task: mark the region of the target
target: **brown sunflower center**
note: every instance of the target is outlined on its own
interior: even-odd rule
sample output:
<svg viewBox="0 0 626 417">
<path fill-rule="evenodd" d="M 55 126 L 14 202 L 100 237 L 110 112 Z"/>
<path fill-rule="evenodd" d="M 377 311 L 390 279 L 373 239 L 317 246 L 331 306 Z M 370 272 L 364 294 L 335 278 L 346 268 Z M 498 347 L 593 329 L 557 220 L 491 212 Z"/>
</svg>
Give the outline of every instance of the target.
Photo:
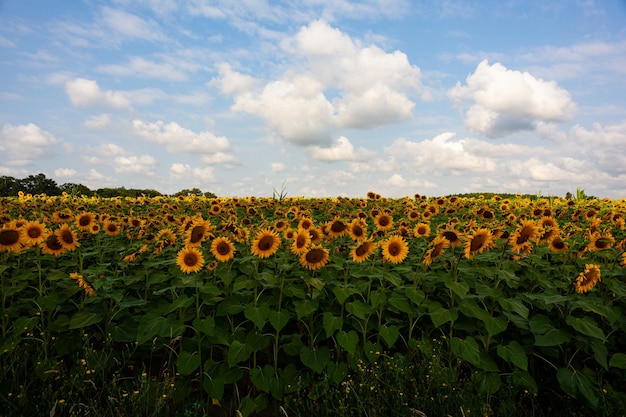
<svg viewBox="0 0 626 417">
<path fill-rule="evenodd" d="M 609 239 L 605 238 L 599 238 L 595 241 L 594 246 L 598 249 L 605 249 L 610 247 L 611 246 L 611 242 Z"/>
<path fill-rule="evenodd" d="M 0 231 L 0 244 L 8 246 L 16 244 L 19 240 L 19 232 L 15 230 L 9 229 L 11 230 L 6 230 Z"/>
<path fill-rule="evenodd" d="M 221 255 L 229 255 L 231 251 L 230 245 L 226 242 L 220 242 L 217 246 L 216 248 L 217 252 Z"/>
<path fill-rule="evenodd" d="M 45 244 L 50 250 L 57 251 L 62 249 L 62 246 L 58 239 L 56 235 L 52 235 L 48 237 L 48 238 L 45 242 Z"/>
<path fill-rule="evenodd" d="M 476 236 L 472 238 L 470 245 L 470 250 L 471 252 L 475 252 L 481 249 L 484 245 L 486 241 L 486 236 L 481 234 Z"/>
<path fill-rule="evenodd" d="M 66 243 L 67 244 L 73 244 L 74 242 L 74 237 L 71 231 L 69 230 L 63 230 L 60 235 L 62 241 Z"/>
<path fill-rule="evenodd" d="M 183 261 L 186 266 L 191 267 L 196 266 L 198 262 L 198 258 L 196 254 L 192 252 L 185 254 Z"/>
<path fill-rule="evenodd" d="M 322 249 L 318 248 L 313 248 L 307 252 L 305 258 L 307 262 L 311 264 L 315 264 L 324 260 L 325 254 L 325 253 Z"/>
<path fill-rule="evenodd" d="M 395 257 L 396 256 L 400 254 L 402 249 L 401 245 L 397 242 L 391 242 L 388 246 L 388 251 L 390 255 Z"/>
<path fill-rule="evenodd" d="M 274 241 L 274 240 L 273 236 L 263 236 L 259 241 L 257 247 L 261 250 L 266 251 L 272 248 Z"/>
<path fill-rule="evenodd" d="M 40 237 L 42 233 L 42 230 L 38 227 L 32 227 L 27 230 L 27 235 L 31 238 L 35 239 Z"/>
<path fill-rule="evenodd" d="M 371 245 L 369 242 L 365 242 L 357 247 L 355 251 L 356 255 L 360 257 L 365 255 L 369 252 Z"/>
<path fill-rule="evenodd" d="M 89 216 L 81 216 L 79 219 L 79 224 L 82 226 L 86 226 L 90 225 L 91 221 L 91 217 Z"/>
<path fill-rule="evenodd" d="M 334 232 L 336 233 L 340 233 L 344 231 L 346 229 L 346 225 L 341 221 L 339 220 L 337 220 L 333 222 L 330 229 Z"/>
<path fill-rule="evenodd" d="M 390 218 L 387 216 L 381 216 L 378 220 L 378 224 L 382 227 L 388 226 L 390 223 Z"/>
<path fill-rule="evenodd" d="M 454 243 L 458 241 L 459 239 L 458 235 L 455 233 L 451 231 L 447 231 L 443 233 L 443 237 L 445 237 L 450 243 Z"/>
<path fill-rule="evenodd" d="M 191 230 L 190 239 L 190 243 L 197 243 L 202 240 L 203 236 L 204 236 L 205 230 L 204 226 L 196 226 Z"/>
</svg>

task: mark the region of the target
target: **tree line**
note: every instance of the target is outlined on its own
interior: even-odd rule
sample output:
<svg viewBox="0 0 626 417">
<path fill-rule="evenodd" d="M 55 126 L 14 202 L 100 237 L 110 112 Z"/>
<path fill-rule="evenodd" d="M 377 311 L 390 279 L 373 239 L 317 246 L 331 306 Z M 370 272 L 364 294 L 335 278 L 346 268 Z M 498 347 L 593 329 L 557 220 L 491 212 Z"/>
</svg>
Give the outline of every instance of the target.
<svg viewBox="0 0 626 417">
<path fill-rule="evenodd" d="M 69 182 L 58 185 L 56 181 L 46 177 L 43 172 L 20 179 L 9 176 L 0 176 L 0 197 L 5 197 L 18 196 L 20 192 L 33 195 L 38 194 L 44 194 L 50 196 L 57 196 L 65 193 L 77 196 L 96 196 L 104 198 L 119 197 L 137 197 L 141 196 L 152 197 L 165 195 L 154 189 L 138 189 L 121 187 L 113 188 L 100 188 L 93 190 L 82 184 L 78 184 Z M 214 198 L 217 196 L 210 192 L 203 192 L 197 188 L 185 189 L 171 195 L 175 196 L 203 195 L 209 198 Z"/>
</svg>

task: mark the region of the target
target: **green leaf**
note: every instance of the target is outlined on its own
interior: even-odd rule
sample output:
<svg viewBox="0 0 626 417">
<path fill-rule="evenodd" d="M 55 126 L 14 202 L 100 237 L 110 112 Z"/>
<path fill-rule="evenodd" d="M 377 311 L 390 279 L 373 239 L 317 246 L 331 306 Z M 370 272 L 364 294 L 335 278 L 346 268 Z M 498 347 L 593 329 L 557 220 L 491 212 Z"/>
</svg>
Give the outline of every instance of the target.
<svg viewBox="0 0 626 417">
<path fill-rule="evenodd" d="M 137 341 L 140 345 L 152 339 L 162 333 L 167 320 L 162 316 L 152 317 L 147 316 L 140 319 L 137 330 Z"/>
<path fill-rule="evenodd" d="M 407 298 L 396 292 L 392 292 L 387 300 L 389 305 L 401 312 L 406 313 L 411 313 L 414 309 Z"/>
<path fill-rule="evenodd" d="M 446 287 L 452 291 L 457 295 L 462 298 L 466 296 L 470 288 L 468 283 L 462 281 L 460 282 L 454 281 L 452 277 L 446 279 L 444 283 Z"/>
<path fill-rule="evenodd" d="M 415 289 L 408 287 L 405 291 L 406 297 L 412 301 L 415 305 L 420 305 L 423 301 L 425 298 L 425 294 L 422 290 Z"/>
<path fill-rule="evenodd" d="M 250 378 L 255 387 L 256 387 L 262 391 L 269 393 L 273 385 L 277 382 L 276 373 L 274 367 L 268 364 L 261 368 L 257 367 L 250 370 Z"/>
<path fill-rule="evenodd" d="M 200 367 L 201 361 L 200 353 L 196 352 L 190 353 L 186 351 L 182 351 L 179 355 L 176 362 L 177 370 L 180 374 L 185 375 L 190 375 Z"/>
<path fill-rule="evenodd" d="M 609 366 L 618 368 L 622 369 L 626 369 L 626 354 L 624 353 L 616 353 L 614 354 L 613 354 L 609 362 Z"/>
<path fill-rule="evenodd" d="M 358 341 L 358 334 L 353 329 L 348 332 L 341 330 L 337 332 L 336 337 L 338 344 L 345 350 L 353 356 L 356 352 Z"/>
<path fill-rule="evenodd" d="M 379 343 L 374 343 L 368 340 L 369 341 L 366 341 L 363 347 L 364 352 L 366 357 L 371 361 L 378 359 L 381 354 L 383 350 Z"/>
<path fill-rule="evenodd" d="M 471 336 L 467 336 L 464 340 L 457 337 L 452 337 L 450 341 L 451 349 L 454 354 L 471 363 L 476 364 L 480 363 L 480 351 L 479 346 L 475 339 Z"/>
<path fill-rule="evenodd" d="M 293 302 L 297 316 L 298 320 L 300 320 L 304 318 L 317 311 L 318 307 L 319 307 L 319 303 L 318 299 L 310 300 L 309 298 L 304 300 L 297 300 Z"/>
<path fill-rule="evenodd" d="M 579 333 L 605 341 L 606 337 L 601 329 L 597 325 L 594 319 L 590 317 L 579 318 L 572 316 L 567 316 L 566 323 L 576 329 Z"/>
<path fill-rule="evenodd" d="M 244 315 L 248 320 L 252 321 L 257 329 L 261 330 L 264 326 L 269 317 L 269 307 L 266 303 L 255 307 L 254 304 L 247 304 L 244 308 Z"/>
<path fill-rule="evenodd" d="M 199 332 L 206 335 L 210 336 L 214 335 L 215 327 L 215 322 L 214 318 L 210 316 L 202 319 L 195 318 L 192 323 L 194 329 Z"/>
<path fill-rule="evenodd" d="M 383 325 L 379 329 L 379 333 L 383 340 L 384 340 L 388 347 L 392 347 L 395 343 L 399 335 L 399 328 L 394 325 L 389 326 Z"/>
<path fill-rule="evenodd" d="M 590 345 L 594 353 L 594 357 L 599 364 L 608 372 L 608 349 L 604 342 L 600 340 L 595 339 L 590 342 Z"/>
<path fill-rule="evenodd" d="M 324 346 L 317 348 L 311 348 L 307 346 L 302 346 L 300 353 L 300 358 L 303 364 L 315 372 L 320 374 L 330 361 L 330 353 L 328 348 Z"/>
<path fill-rule="evenodd" d="M 578 398 L 579 392 L 585 400 L 594 408 L 598 405 L 599 399 L 597 395 L 598 388 L 590 378 L 585 373 L 567 368 L 560 368 L 557 372 L 557 379 L 563 391 L 574 398 Z M 594 374 L 591 371 L 589 373 Z"/>
<path fill-rule="evenodd" d="M 372 315 L 373 310 L 371 306 L 364 303 L 359 300 L 355 300 L 346 304 L 346 310 L 353 315 L 360 319 L 365 320 L 371 313 Z"/>
<path fill-rule="evenodd" d="M 251 352 L 247 345 L 237 340 L 233 340 L 230 345 L 228 350 L 227 361 L 229 367 L 233 367 L 238 364 L 248 359 L 251 353 Z"/>
<path fill-rule="evenodd" d="M 455 308 L 451 309 L 446 309 L 442 307 L 440 303 L 436 302 L 432 302 L 429 306 L 429 313 L 432 321 L 435 327 L 437 328 L 446 323 L 455 321 L 458 317 L 458 309 Z"/>
<path fill-rule="evenodd" d="M 375 308 L 382 304 L 386 301 L 387 297 L 385 292 L 381 289 L 380 291 L 373 291 L 370 295 L 370 302 L 371 306 Z"/>
<path fill-rule="evenodd" d="M 498 317 L 494 317 L 488 316 L 484 321 L 488 334 L 492 336 L 498 334 L 502 332 L 506 329 L 508 325 L 507 320 L 500 316 Z"/>
<path fill-rule="evenodd" d="M 547 347 L 548 346 L 554 346 L 562 344 L 567 342 L 571 339 L 570 335 L 566 331 L 558 329 L 553 329 L 541 335 L 535 335 L 535 345 Z"/>
<path fill-rule="evenodd" d="M 333 287 L 333 292 L 339 304 L 343 305 L 345 301 L 346 301 L 348 297 L 353 294 L 353 290 L 349 288 L 343 287 L 335 287 L 334 289 Z"/>
<path fill-rule="evenodd" d="M 528 359 L 525 351 L 520 344 L 516 341 L 512 341 L 507 345 L 497 345 L 497 354 L 504 360 L 513 364 L 522 370 L 527 371 L 528 365 Z"/>
<path fill-rule="evenodd" d="M 100 322 L 103 320 L 104 316 L 103 314 L 99 313 L 84 311 L 80 311 L 73 316 L 70 321 L 69 329 L 74 329 L 86 327 Z"/>
<path fill-rule="evenodd" d="M 499 298 L 498 301 L 500 305 L 505 311 L 517 313 L 517 314 L 526 319 L 528 318 L 529 310 L 524 304 L 522 300 L 518 298 Z"/>
<path fill-rule="evenodd" d="M 191 305 L 195 302 L 195 299 L 186 295 L 187 294 L 182 294 L 172 302 L 168 308 L 165 312 L 165 313 L 169 313 L 178 309 L 183 309 L 190 306 Z"/>
<path fill-rule="evenodd" d="M 334 316 L 331 312 L 325 312 L 323 315 L 323 326 L 325 330 L 327 337 L 331 337 L 336 331 L 342 328 L 343 324 L 343 318 Z"/>
<path fill-rule="evenodd" d="M 279 332 L 286 326 L 290 319 L 290 314 L 283 310 L 279 311 L 269 311 L 269 319 L 270 323 L 275 330 Z"/>
</svg>

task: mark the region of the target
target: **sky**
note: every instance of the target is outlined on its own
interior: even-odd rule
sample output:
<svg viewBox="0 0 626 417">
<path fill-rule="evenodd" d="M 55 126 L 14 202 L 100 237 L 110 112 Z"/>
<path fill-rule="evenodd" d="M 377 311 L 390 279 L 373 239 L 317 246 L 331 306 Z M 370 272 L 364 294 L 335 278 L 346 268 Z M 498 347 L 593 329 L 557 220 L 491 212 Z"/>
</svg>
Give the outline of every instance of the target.
<svg viewBox="0 0 626 417">
<path fill-rule="evenodd" d="M 92 189 L 111 187 L 154 189 L 168 194 L 195 187 L 224 197 L 239 196 L 365 197 L 369 190 L 390 198 L 419 195 L 436 196 L 474 192 L 516 193 L 559 196 L 581 189 L 588 195 L 618 199 L 626 197 L 626 0 L 613 0 L 23 0 L 0 0 L 0 175 L 21 178 L 42 173 L 59 183 L 80 183 Z"/>
</svg>

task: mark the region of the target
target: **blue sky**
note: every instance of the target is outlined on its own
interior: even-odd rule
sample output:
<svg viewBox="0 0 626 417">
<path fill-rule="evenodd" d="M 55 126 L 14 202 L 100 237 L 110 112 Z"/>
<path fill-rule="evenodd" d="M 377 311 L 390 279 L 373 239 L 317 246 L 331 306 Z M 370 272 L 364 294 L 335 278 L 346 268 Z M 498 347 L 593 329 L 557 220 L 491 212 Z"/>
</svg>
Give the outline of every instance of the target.
<svg viewBox="0 0 626 417">
<path fill-rule="evenodd" d="M 283 189 L 291 196 L 322 197 L 364 197 L 369 190 L 391 198 L 417 194 L 436 196 L 469 192 L 525 193 L 562 196 L 581 187 L 589 195 L 618 199 L 626 196 L 626 1 L 611 0 L 442 0 L 438 1 L 366 0 L 229 1 L 225 0 L 0 0 L 0 174 L 21 178 L 42 172 L 59 183 L 81 183 L 93 189 L 103 187 L 154 188 L 166 194 L 195 187 L 224 196 L 266 196 Z"/>
</svg>

